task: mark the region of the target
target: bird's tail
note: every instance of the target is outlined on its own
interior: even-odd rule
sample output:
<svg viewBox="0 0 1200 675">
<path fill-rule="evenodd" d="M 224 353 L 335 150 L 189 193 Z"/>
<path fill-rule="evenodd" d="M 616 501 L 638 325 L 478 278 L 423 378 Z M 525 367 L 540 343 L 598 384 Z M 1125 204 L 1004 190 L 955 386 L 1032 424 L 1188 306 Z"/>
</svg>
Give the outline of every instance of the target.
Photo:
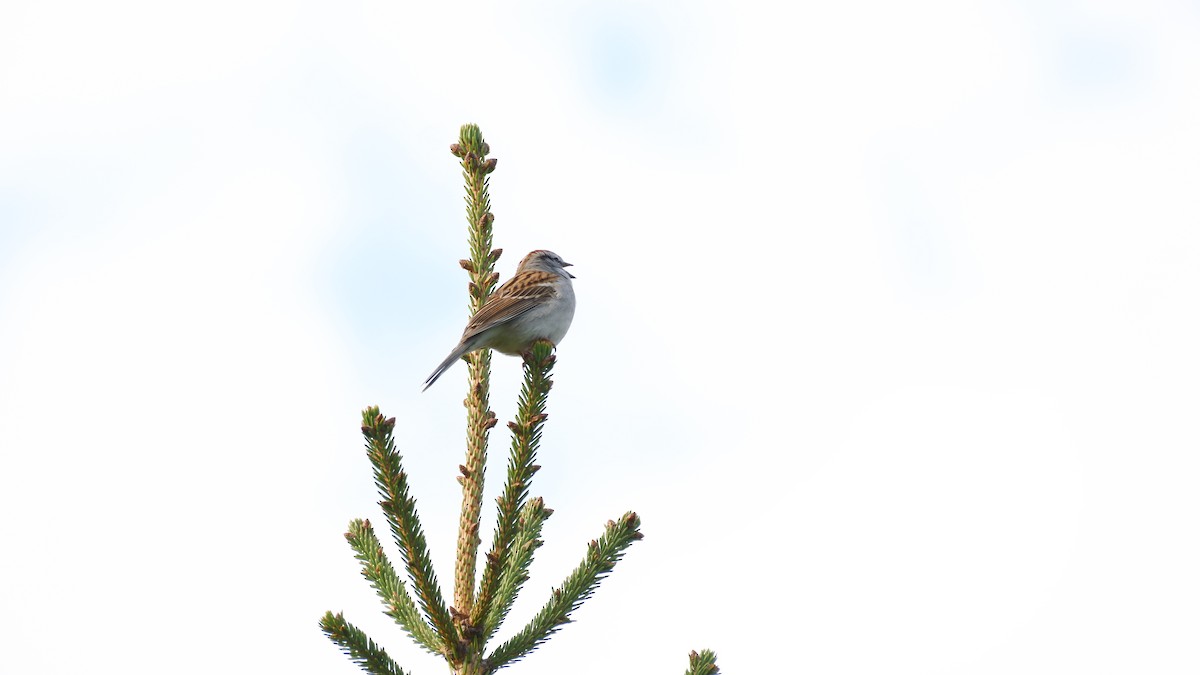
<svg viewBox="0 0 1200 675">
<path fill-rule="evenodd" d="M 448 356 L 433 372 L 425 381 L 422 391 L 426 390 L 457 360 L 463 356 L 467 351 L 465 345 L 459 345 Z"/>
</svg>

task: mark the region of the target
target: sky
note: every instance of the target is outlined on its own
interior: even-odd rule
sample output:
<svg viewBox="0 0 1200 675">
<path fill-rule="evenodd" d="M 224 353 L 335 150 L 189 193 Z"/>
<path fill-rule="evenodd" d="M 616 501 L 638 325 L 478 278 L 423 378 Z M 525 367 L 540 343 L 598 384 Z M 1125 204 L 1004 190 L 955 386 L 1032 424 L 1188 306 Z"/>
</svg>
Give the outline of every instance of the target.
<svg viewBox="0 0 1200 675">
<path fill-rule="evenodd" d="M 396 433 L 441 581 L 451 580 L 463 449 L 465 368 L 459 363 L 425 394 L 420 384 L 457 341 L 467 316 L 465 223 L 459 167 L 448 150 L 463 122 L 479 123 L 499 163 L 490 185 L 502 279 L 528 250 L 550 248 L 572 263 L 579 309 L 559 352 L 534 493 L 554 509 L 528 581 L 499 637 L 512 635 L 567 575 L 608 519 L 636 510 L 645 534 L 563 631 L 512 669 L 513 673 L 683 672 L 690 649 L 713 648 L 725 673 L 1194 673 L 1199 669 L 1200 355 L 1200 6 L 1193 2 L 971 2 L 289 3 L 7 2 L 0 11 L 0 646 L 0 672 L 358 672 L 317 629 L 325 610 L 343 611 L 414 674 L 444 671 L 384 616 L 341 535 L 353 517 L 382 521 L 358 427 L 361 408 L 375 404 L 397 419 Z M 501 421 L 514 416 L 520 362 L 496 357 L 492 402 Z M 487 504 L 499 490 L 509 440 L 501 424 L 492 435 Z"/>
</svg>

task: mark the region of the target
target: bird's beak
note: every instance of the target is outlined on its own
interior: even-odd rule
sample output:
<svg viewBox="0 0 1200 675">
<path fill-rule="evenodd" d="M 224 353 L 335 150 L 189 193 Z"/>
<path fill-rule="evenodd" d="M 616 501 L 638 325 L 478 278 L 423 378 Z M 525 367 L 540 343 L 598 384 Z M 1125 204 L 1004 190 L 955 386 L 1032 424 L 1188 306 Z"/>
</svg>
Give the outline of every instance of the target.
<svg viewBox="0 0 1200 675">
<path fill-rule="evenodd" d="M 564 261 L 562 264 L 563 269 L 564 268 L 568 267 L 573 266 L 573 265 Z M 568 272 L 564 269 L 565 274 L 566 273 L 568 277 L 573 279 L 576 278 L 576 277 Z"/>
</svg>

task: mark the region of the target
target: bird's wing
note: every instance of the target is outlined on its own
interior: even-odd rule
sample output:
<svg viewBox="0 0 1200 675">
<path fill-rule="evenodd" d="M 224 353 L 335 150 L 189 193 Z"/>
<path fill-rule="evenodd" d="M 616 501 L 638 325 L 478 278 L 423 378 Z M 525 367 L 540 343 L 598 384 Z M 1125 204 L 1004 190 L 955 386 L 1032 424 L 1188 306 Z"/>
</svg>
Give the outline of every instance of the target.
<svg viewBox="0 0 1200 675">
<path fill-rule="evenodd" d="M 472 317 L 463 334 L 464 341 L 492 327 L 513 320 L 555 296 L 556 274 L 533 270 L 517 274 L 494 291 L 484 306 Z"/>
</svg>

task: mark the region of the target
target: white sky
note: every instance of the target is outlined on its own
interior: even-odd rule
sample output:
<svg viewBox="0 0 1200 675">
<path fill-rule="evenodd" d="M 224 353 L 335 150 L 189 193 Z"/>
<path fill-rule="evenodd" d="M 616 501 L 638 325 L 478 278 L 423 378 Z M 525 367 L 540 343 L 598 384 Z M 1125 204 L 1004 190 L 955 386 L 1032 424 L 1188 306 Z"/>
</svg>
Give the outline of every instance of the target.
<svg viewBox="0 0 1200 675">
<path fill-rule="evenodd" d="M 341 535 L 354 516 L 382 522 L 357 427 L 360 408 L 375 403 L 399 419 L 398 435 L 443 583 L 450 584 L 463 430 L 461 364 L 423 395 L 419 384 L 456 341 L 465 318 L 465 230 L 458 168 L 447 149 L 462 122 L 479 122 L 500 162 L 492 184 L 502 277 L 528 249 L 551 248 L 576 265 L 579 312 L 562 347 L 534 492 L 555 509 L 529 583 L 502 637 L 532 615 L 608 520 L 631 508 L 643 515 L 645 536 L 565 630 L 512 673 L 682 673 L 689 649 L 714 648 L 726 673 L 1193 673 L 1198 671 L 1200 406 L 1200 6 L 1193 2 L 941 2 L 903 3 L 589 3 L 395 3 L 5 3 L 0 16 L 0 671 L 7 673 L 142 672 L 357 672 L 316 628 L 325 609 L 343 610 L 414 674 L 444 672 L 384 618 Z M 502 420 L 514 412 L 520 362 L 498 358 L 492 398 Z M 494 435 L 489 500 L 499 487 L 508 441 L 502 424 Z"/>
</svg>

